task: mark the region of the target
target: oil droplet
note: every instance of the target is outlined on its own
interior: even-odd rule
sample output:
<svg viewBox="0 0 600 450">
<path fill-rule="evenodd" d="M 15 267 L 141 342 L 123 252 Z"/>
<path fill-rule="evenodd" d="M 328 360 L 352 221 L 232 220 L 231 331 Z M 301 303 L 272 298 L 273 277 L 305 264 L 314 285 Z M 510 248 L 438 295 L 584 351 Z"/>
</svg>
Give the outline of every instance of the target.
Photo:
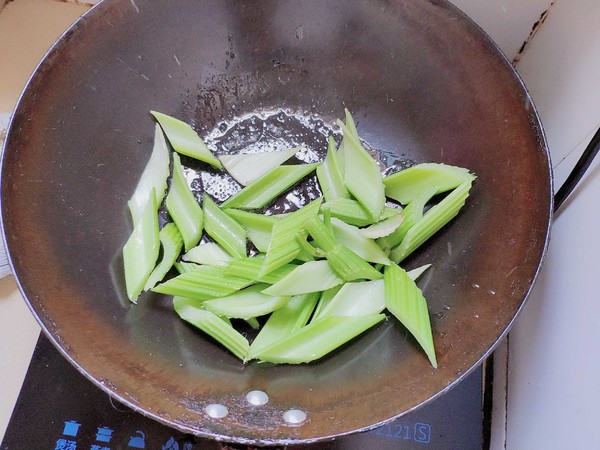
<svg viewBox="0 0 600 450">
<path fill-rule="evenodd" d="M 205 407 L 205 412 L 209 417 L 219 419 L 219 418 L 223 418 L 227 416 L 229 412 L 227 407 L 221 404 L 211 404 Z"/>
<path fill-rule="evenodd" d="M 490 295 L 495 295 L 496 293 L 496 291 L 494 290 L 489 290 L 488 293 Z"/>
<path fill-rule="evenodd" d="M 474 289 L 479 289 L 480 287 L 480 285 L 475 283 L 473 283 L 472 286 Z"/>
<path fill-rule="evenodd" d="M 296 409 L 292 409 L 287 411 L 283 414 L 283 420 L 289 425 L 299 425 L 306 421 L 307 416 L 305 412 L 301 410 Z"/>
<path fill-rule="evenodd" d="M 268 395 L 266 392 L 259 390 L 254 390 L 247 393 L 246 398 L 247 402 L 253 405 L 258 406 L 268 403 L 269 399 Z"/>
</svg>

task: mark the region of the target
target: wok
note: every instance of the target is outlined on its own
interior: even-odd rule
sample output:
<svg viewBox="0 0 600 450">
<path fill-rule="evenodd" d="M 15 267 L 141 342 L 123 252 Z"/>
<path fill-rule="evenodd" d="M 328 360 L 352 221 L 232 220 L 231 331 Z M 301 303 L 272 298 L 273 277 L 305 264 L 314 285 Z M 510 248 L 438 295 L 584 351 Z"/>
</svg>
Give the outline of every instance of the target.
<svg viewBox="0 0 600 450">
<path fill-rule="evenodd" d="M 2 220 L 11 263 L 22 292 L 43 329 L 62 354 L 101 389 L 133 409 L 184 432 L 220 440 L 261 445 L 309 442 L 332 438 L 383 424 L 444 394 L 487 357 L 512 324 L 535 280 L 547 245 L 552 212 L 552 176 L 544 136 L 535 108 L 519 77 L 492 41 L 456 8 L 443 0 L 229 1 L 105 0 L 80 19 L 55 45 L 33 75 L 13 115 L 2 161 Z M 150 155 L 154 124 L 148 112 L 156 109 L 191 123 L 203 136 L 240 118 L 283 111 L 287 116 L 312 118 L 320 126 L 332 126 L 346 107 L 355 114 L 361 136 L 387 163 L 399 165 L 430 161 L 466 166 L 478 176 L 463 212 L 406 262 L 407 269 L 429 262 L 434 266 L 420 283 L 429 304 L 439 367 L 434 370 L 405 329 L 390 319 L 319 362 L 298 366 L 244 365 L 215 343 L 188 326 L 172 312 L 170 297 L 147 293 L 136 307 L 125 300 L 119 253 L 131 230 L 125 206 Z M 281 417 L 289 408 L 305 411 L 308 420 L 297 426 L 287 425 Z M 246 403 L 245 394 L 256 389 L 268 393 L 270 401 L 260 408 Z M 209 418 L 203 409 L 213 402 L 227 406 L 230 414 L 220 419 Z M 307 144 L 319 153 L 314 133 Z"/>
</svg>

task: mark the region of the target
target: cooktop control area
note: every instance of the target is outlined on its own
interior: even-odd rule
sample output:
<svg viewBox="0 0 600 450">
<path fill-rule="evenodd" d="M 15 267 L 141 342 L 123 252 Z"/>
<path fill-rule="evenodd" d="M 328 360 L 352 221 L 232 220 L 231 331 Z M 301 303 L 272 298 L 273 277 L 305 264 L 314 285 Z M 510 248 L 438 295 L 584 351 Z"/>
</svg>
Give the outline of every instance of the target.
<svg viewBox="0 0 600 450">
<path fill-rule="evenodd" d="M 129 450 L 134 449 L 181 450 L 248 449 L 248 447 L 220 443 L 183 434 L 142 415 L 113 400 L 84 377 L 62 357 L 45 336 L 41 335 L 36 346 L 31 364 L 0 449 L 5 450 L 36 449 L 59 450 Z M 449 392 L 422 408 L 392 423 L 371 431 L 329 442 L 293 447 L 299 449 L 338 450 L 371 448 L 381 450 L 395 449 L 418 450 L 442 450 L 446 449 L 481 450 L 484 441 L 483 380 L 482 370 L 480 367 Z"/>
</svg>

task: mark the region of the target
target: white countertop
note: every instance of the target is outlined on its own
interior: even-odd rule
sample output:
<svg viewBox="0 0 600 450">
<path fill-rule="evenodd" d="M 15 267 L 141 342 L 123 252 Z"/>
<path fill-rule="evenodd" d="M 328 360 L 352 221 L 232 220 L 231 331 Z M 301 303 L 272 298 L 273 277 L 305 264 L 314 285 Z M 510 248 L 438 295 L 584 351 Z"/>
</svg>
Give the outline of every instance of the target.
<svg viewBox="0 0 600 450">
<path fill-rule="evenodd" d="M 600 426 L 596 425 L 595 407 L 600 403 L 600 363 L 595 353 L 600 337 L 600 316 L 596 313 L 598 297 L 595 287 L 600 249 L 600 211 L 597 200 L 600 196 L 600 169 L 597 161 L 555 220 L 548 254 L 542 272 L 533 292 L 504 345 L 498 350 L 499 360 L 507 356 L 507 364 L 497 364 L 494 428 L 491 449 L 535 450 L 600 448 Z M 455 4 L 469 15 L 492 37 L 511 60 L 518 60 L 516 66 L 527 86 L 539 111 L 547 136 L 555 170 L 555 183 L 559 187 L 600 123 L 600 2 L 593 0 L 454 0 Z M 65 2 L 57 0 L 14 0 L 0 10 L 0 59 L 3 63 L 0 72 L 0 113 L 12 109 L 27 78 L 54 39 L 88 7 L 80 2 Z M 3 436 L 40 329 L 20 295 L 11 276 L 0 280 L 0 441 Z M 547 9 L 543 22 L 530 37 L 533 26 Z M 521 54 L 520 50 L 525 40 L 530 40 Z"/>
</svg>

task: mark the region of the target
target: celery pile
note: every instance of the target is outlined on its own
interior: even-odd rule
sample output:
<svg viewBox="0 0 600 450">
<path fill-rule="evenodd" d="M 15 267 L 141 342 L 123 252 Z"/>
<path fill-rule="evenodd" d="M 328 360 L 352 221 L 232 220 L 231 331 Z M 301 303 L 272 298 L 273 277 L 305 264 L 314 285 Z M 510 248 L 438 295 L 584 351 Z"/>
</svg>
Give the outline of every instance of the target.
<svg viewBox="0 0 600 450">
<path fill-rule="evenodd" d="M 259 154 L 215 156 L 188 124 L 153 110 L 157 123 L 153 152 L 129 203 L 134 229 L 123 249 L 126 289 L 130 300 L 136 304 L 139 294 L 148 290 L 173 296 L 174 309 L 181 318 L 212 337 L 244 362 L 252 360 L 293 364 L 316 361 L 386 318 L 386 311 L 402 323 L 420 345 L 433 367 L 438 367 L 426 299 L 414 281 L 429 265 L 407 272 L 398 265 L 455 216 L 464 205 L 475 176 L 464 168 L 426 162 L 384 177 L 376 161 L 362 145 L 352 115 L 346 110 L 346 122 L 337 121 L 344 135 L 338 147 L 331 136 L 323 163 L 283 165 L 301 148 Z M 186 182 L 179 153 L 229 173 L 244 188 L 219 205 L 207 193 L 199 200 Z M 259 211 L 314 171 L 323 196 L 288 214 L 266 215 Z M 252 342 L 240 330 L 239 321 L 258 330 Z M 169 219 L 161 228 L 158 212 L 164 202 Z M 431 206 L 433 196 L 442 199 Z"/>
</svg>

